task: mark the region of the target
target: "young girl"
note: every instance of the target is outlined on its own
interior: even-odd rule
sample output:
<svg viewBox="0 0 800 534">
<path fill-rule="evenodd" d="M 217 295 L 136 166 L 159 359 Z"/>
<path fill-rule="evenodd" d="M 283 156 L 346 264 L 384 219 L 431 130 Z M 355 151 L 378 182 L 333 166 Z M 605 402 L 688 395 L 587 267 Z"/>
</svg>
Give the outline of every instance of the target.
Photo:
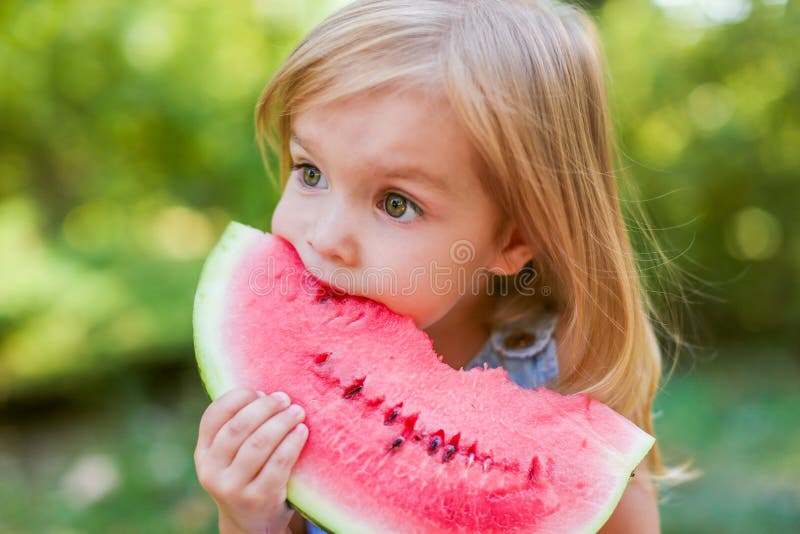
<svg viewBox="0 0 800 534">
<path fill-rule="evenodd" d="M 513 380 L 525 387 L 544 385 L 564 393 L 588 392 L 653 434 L 651 407 L 661 372 L 661 356 L 650 320 L 656 315 L 638 276 L 618 197 L 601 50 L 593 22 L 576 7 L 540 0 L 361 0 L 346 6 L 312 30 L 277 71 L 260 98 L 255 116 L 264 160 L 268 159 L 264 139 L 280 157 L 282 196 L 273 214 L 271 232 L 290 240 L 309 269 L 331 286 L 373 299 L 414 320 L 431 338 L 436 350 L 452 368 L 503 365 Z M 292 405 L 285 394 L 235 389 L 212 403 L 201 419 L 195 459 L 199 480 L 218 504 L 220 532 L 316 532 L 285 503 L 286 482 L 307 438 L 302 408 Z M 602 532 L 645 534 L 659 531 L 658 507 L 650 474 L 664 471 L 655 446 L 636 473 Z M 374 269 L 386 270 L 401 284 L 391 292 L 375 284 Z"/>
</svg>

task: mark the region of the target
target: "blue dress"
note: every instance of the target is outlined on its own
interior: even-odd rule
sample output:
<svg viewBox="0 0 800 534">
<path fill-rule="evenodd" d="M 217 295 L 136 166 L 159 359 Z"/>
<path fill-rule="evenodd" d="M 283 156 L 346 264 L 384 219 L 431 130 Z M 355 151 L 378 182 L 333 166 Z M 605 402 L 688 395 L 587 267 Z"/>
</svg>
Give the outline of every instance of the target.
<svg viewBox="0 0 800 534">
<path fill-rule="evenodd" d="M 549 384 L 558 377 L 558 363 L 556 355 L 556 341 L 553 335 L 557 321 L 557 314 L 547 313 L 533 320 L 524 318 L 512 324 L 494 329 L 481 349 L 465 369 L 486 365 L 491 368 L 503 366 L 512 381 L 523 387 L 534 389 L 540 386 Z M 309 521 L 305 521 L 308 534 L 325 534 L 326 532 Z"/>
</svg>

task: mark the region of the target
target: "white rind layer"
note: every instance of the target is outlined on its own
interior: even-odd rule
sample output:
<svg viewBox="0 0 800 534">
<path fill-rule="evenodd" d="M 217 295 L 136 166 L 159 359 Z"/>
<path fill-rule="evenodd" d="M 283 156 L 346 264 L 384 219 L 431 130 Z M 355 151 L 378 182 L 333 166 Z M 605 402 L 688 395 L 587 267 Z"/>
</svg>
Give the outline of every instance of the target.
<svg viewBox="0 0 800 534">
<path fill-rule="evenodd" d="M 608 520 L 618 504 L 630 480 L 621 478 L 616 486 L 609 492 L 609 496 L 606 501 L 607 505 L 602 508 L 603 512 L 598 514 L 595 522 L 587 527 L 584 532 L 593 534 L 599 531 L 600 529 Z M 654 437 L 642 431 L 637 446 L 632 448 L 630 453 L 626 455 L 619 455 L 620 461 L 625 471 L 632 473 L 645 457 L 655 442 Z"/>
<path fill-rule="evenodd" d="M 363 534 L 373 534 L 377 532 L 390 532 L 387 528 L 364 522 L 360 518 L 349 515 L 333 500 L 327 498 L 314 490 L 312 485 L 305 483 L 301 473 L 295 472 L 290 478 L 287 485 L 287 498 L 303 516 L 320 525 L 324 525 L 325 529 L 334 533 Z"/>
<path fill-rule="evenodd" d="M 193 324 L 195 350 L 202 379 L 211 398 L 215 399 L 237 385 L 230 365 L 224 360 L 226 352 L 224 348 L 221 327 L 224 323 L 223 317 L 226 307 L 226 284 L 230 281 L 237 266 L 248 247 L 262 237 L 263 233 L 258 230 L 236 222 L 231 222 L 210 254 L 203 267 L 194 301 Z"/>
</svg>

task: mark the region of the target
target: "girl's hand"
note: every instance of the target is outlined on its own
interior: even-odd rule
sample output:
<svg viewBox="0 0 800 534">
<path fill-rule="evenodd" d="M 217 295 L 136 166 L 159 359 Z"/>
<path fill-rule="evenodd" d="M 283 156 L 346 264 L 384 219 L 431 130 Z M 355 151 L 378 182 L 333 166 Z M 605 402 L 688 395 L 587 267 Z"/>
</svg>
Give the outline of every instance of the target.
<svg viewBox="0 0 800 534">
<path fill-rule="evenodd" d="M 305 414 L 299 406 L 289 408 L 290 400 L 286 393 L 276 392 L 270 395 L 237 387 L 211 403 L 201 418 L 194 459 L 199 482 L 215 501 L 219 509 L 219 525 L 221 533 L 285 533 L 293 512 L 286 504 L 286 485 L 291 471 L 305 443 L 308 434 L 306 425 L 300 424 Z"/>
</svg>

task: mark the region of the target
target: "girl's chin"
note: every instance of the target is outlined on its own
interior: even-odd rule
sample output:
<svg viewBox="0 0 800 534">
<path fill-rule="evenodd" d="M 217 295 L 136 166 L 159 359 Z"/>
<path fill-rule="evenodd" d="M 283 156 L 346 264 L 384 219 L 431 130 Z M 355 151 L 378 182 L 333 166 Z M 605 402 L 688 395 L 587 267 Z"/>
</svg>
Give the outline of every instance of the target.
<svg viewBox="0 0 800 534">
<path fill-rule="evenodd" d="M 391 305 L 386 305 L 396 313 L 411 318 L 417 328 L 424 330 L 437 322 L 445 313 L 438 313 L 429 309 L 427 310 L 412 306 L 410 307 L 403 307 L 397 306 L 393 308 Z"/>
<path fill-rule="evenodd" d="M 385 306 L 396 314 L 410 318 L 418 328 L 423 329 L 433 322 L 430 318 L 430 312 L 425 310 L 419 309 L 419 307 L 414 305 L 413 301 L 404 300 L 399 302 L 395 299 L 387 298 L 384 294 L 383 296 L 367 297 Z"/>
</svg>

